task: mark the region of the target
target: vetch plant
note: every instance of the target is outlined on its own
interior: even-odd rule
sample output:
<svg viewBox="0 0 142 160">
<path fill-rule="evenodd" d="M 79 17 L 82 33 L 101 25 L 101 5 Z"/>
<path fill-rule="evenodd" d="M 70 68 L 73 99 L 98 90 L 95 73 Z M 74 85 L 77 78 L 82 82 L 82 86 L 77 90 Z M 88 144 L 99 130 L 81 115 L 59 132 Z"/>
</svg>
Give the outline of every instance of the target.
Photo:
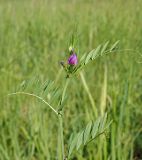
<svg viewBox="0 0 142 160">
<path fill-rule="evenodd" d="M 58 154 L 58 159 L 61 160 L 70 159 L 73 152 L 75 150 L 77 151 L 85 146 L 86 146 L 98 137 L 103 134 L 105 134 L 107 129 L 112 122 L 112 121 L 107 122 L 107 113 L 103 114 L 105 115 L 98 116 L 98 113 L 96 109 L 95 116 L 93 117 L 97 120 L 89 122 L 84 128 L 77 133 L 72 133 L 67 144 L 68 148 L 68 150 L 65 154 L 64 143 L 63 126 L 63 120 L 64 112 L 63 114 L 64 102 L 66 93 L 70 78 L 71 78 L 80 71 L 81 80 L 90 100 L 92 107 L 96 108 L 95 107 L 94 101 L 86 82 L 83 74 L 81 71 L 88 63 L 96 59 L 97 57 L 116 51 L 119 41 L 115 42 L 114 44 L 109 47 L 109 41 L 104 44 L 100 45 L 95 49 L 94 49 L 88 53 L 86 53 L 79 59 L 77 54 L 72 46 L 69 48 L 69 52 L 68 59 L 64 62 L 60 62 L 63 67 L 66 73 L 66 82 L 62 91 L 58 88 L 55 88 L 52 82 L 48 81 L 44 82 L 41 86 L 40 80 L 34 79 L 28 83 L 24 81 L 21 85 L 20 90 L 10 94 L 8 95 L 16 95 L 21 94 L 30 96 L 34 97 L 38 99 L 47 105 L 57 116 L 59 120 L 59 124 L 60 144 L 60 148 Z M 51 104 L 52 100 L 53 101 L 55 105 L 55 98 L 57 101 L 58 107 L 56 110 Z M 47 98 L 48 93 L 52 98 L 53 99 L 49 101 Z"/>
</svg>

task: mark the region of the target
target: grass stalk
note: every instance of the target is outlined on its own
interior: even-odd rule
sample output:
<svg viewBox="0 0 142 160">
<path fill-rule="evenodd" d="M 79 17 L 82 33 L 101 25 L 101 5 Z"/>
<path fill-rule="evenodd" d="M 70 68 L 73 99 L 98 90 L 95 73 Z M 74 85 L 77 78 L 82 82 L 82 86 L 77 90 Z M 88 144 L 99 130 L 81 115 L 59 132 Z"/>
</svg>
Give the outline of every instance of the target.
<svg viewBox="0 0 142 160">
<path fill-rule="evenodd" d="M 83 86 L 86 92 L 87 93 L 91 104 L 95 114 L 95 117 L 97 117 L 98 113 L 97 114 L 97 109 L 92 95 L 86 81 L 84 76 L 83 72 L 80 72 L 80 76 L 82 81 Z"/>
</svg>

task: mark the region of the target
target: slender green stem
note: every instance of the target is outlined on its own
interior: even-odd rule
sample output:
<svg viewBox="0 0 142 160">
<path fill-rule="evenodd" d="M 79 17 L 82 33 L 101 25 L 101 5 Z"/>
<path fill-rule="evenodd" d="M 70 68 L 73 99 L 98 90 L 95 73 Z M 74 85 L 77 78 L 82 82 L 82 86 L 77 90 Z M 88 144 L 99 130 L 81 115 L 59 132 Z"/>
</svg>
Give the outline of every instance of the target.
<svg viewBox="0 0 142 160">
<path fill-rule="evenodd" d="M 62 155 L 62 159 L 64 160 L 65 158 L 64 142 L 63 127 L 63 113 L 62 115 L 63 105 L 62 104 L 64 99 L 67 88 L 69 82 L 69 78 L 67 78 L 64 88 L 62 94 L 60 102 L 60 104 L 58 112 L 59 121 L 59 125 L 60 129 L 59 127 L 60 135 L 60 141 L 61 139 L 60 144 L 61 142 L 60 146 L 61 144 Z"/>
<path fill-rule="evenodd" d="M 8 96 L 21 94 L 30 96 L 38 98 L 40 100 L 44 103 L 53 111 L 58 115 L 58 112 L 46 101 L 41 97 L 37 95 L 31 93 L 23 92 L 17 92 L 9 94 L 8 95 Z"/>
<path fill-rule="evenodd" d="M 60 103 L 61 106 L 65 97 L 66 90 L 69 82 L 69 78 L 67 78 L 66 81 L 63 91 Z M 62 110 L 64 108 L 61 108 L 61 112 Z"/>
<path fill-rule="evenodd" d="M 62 159 L 63 160 L 65 159 L 64 147 L 64 143 L 63 130 L 63 119 L 61 114 L 59 114 L 59 125 L 60 129 L 59 127 L 60 133 L 60 141 L 61 145 L 60 143 L 61 147 L 61 151 L 62 157 L 61 155 Z"/>
<path fill-rule="evenodd" d="M 97 109 L 95 105 L 94 100 L 88 86 L 84 76 L 83 73 L 84 72 L 80 72 L 81 79 L 84 87 L 88 95 L 89 99 L 94 111 L 96 118 L 98 114 L 97 112 Z"/>
<path fill-rule="evenodd" d="M 104 131 L 98 134 L 93 138 L 87 142 L 88 143 L 84 145 L 86 146 L 91 142 L 101 135 L 104 134 L 105 134 L 105 129 Z"/>
</svg>

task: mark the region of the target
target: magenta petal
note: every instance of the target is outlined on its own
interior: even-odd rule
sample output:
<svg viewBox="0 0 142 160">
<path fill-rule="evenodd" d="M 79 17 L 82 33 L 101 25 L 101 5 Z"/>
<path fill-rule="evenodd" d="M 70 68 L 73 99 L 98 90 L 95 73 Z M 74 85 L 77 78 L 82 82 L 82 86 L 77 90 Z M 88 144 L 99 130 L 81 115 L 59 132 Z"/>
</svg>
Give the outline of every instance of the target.
<svg viewBox="0 0 142 160">
<path fill-rule="evenodd" d="M 76 65 L 78 62 L 77 55 L 75 53 L 71 55 L 68 59 L 68 64 L 72 65 Z"/>
</svg>

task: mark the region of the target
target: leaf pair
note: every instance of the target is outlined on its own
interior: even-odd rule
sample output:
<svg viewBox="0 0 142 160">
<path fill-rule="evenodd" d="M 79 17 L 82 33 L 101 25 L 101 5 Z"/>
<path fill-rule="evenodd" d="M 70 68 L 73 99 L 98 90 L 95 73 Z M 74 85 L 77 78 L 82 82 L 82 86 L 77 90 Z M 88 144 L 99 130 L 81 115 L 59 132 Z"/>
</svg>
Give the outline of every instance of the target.
<svg viewBox="0 0 142 160">
<path fill-rule="evenodd" d="M 83 146 L 87 145 L 89 143 L 97 137 L 105 132 L 106 129 L 108 128 L 112 121 L 111 120 L 108 124 L 107 121 L 107 112 L 104 116 L 100 117 L 94 122 L 89 122 L 85 128 L 81 131 L 75 134 L 72 134 L 70 138 L 69 146 L 69 150 L 68 157 L 70 157 L 74 149 L 79 150 L 80 147 Z"/>
<path fill-rule="evenodd" d="M 115 50 L 113 49 L 116 49 L 119 42 L 120 41 L 116 41 L 108 50 L 109 41 L 107 41 L 104 45 L 100 45 L 95 49 L 94 49 L 90 52 L 89 53 L 89 54 L 85 56 L 84 54 L 82 58 L 81 59 L 81 60 L 83 63 L 82 64 L 86 65 L 86 64 L 95 59 L 99 56 L 103 56 L 103 55 L 111 52 Z"/>
<path fill-rule="evenodd" d="M 54 81 L 47 80 L 43 82 L 43 81 L 36 76 L 37 77 L 34 77 L 28 80 L 24 81 L 19 85 L 21 86 L 18 86 L 15 92 L 22 92 L 31 93 L 41 97 L 45 99 L 45 100 L 47 99 L 50 103 L 55 101 L 56 98 L 58 100 L 60 96 L 61 92 L 60 88 L 55 86 L 54 83 Z"/>
<path fill-rule="evenodd" d="M 110 53 L 116 50 L 118 46 L 119 42 L 120 41 L 116 41 L 108 50 L 109 43 L 111 42 L 107 41 L 105 44 L 101 44 L 96 48 L 89 52 L 88 54 L 86 53 L 80 58 L 79 63 L 73 70 L 71 73 L 72 74 L 74 74 L 80 70 L 90 62 L 93 60 L 95 60 L 97 57 L 102 56 L 106 54 Z"/>
</svg>

